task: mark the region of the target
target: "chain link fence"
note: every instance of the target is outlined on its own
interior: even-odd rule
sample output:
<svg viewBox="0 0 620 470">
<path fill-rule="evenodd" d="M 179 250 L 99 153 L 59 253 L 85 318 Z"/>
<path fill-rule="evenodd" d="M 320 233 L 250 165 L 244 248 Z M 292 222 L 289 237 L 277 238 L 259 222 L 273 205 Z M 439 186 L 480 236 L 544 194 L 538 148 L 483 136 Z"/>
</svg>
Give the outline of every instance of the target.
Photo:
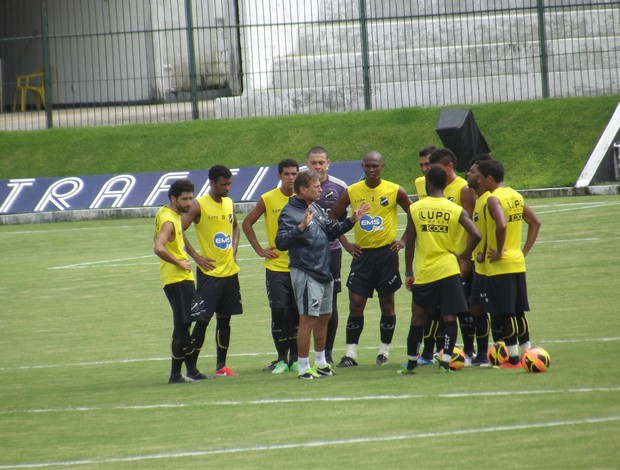
<svg viewBox="0 0 620 470">
<path fill-rule="evenodd" d="M 19 130 L 76 126 L 115 125 L 201 119 L 336 112 L 421 106 L 467 105 L 490 102 L 620 94 L 620 5 L 619 1 L 507 0 L 436 1 L 372 0 L 0 0 L 0 130 Z"/>
</svg>

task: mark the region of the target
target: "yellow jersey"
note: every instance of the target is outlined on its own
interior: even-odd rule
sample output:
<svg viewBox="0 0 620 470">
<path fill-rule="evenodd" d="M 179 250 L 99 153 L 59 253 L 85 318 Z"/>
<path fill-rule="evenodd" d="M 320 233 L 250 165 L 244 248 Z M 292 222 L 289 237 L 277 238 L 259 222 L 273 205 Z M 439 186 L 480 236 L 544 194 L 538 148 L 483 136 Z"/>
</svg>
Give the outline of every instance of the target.
<svg viewBox="0 0 620 470">
<path fill-rule="evenodd" d="M 486 258 L 486 253 L 485 249 L 486 243 L 486 217 L 485 210 L 486 202 L 491 193 L 486 190 L 476 201 L 472 218 L 473 222 L 479 230 L 481 235 L 481 240 L 472 253 L 475 265 L 475 272 L 482 275 L 486 275 L 486 262 L 481 263 L 477 261 L 477 257 L 478 253 L 483 253 L 485 260 Z"/>
<path fill-rule="evenodd" d="M 159 210 L 156 216 L 155 223 L 155 239 L 159 234 L 164 224 L 167 222 L 173 223 L 175 237 L 172 242 L 167 241 L 165 246 L 172 256 L 178 259 L 188 260 L 189 259 L 184 246 L 181 216 L 167 206 L 163 206 Z M 192 272 L 160 259 L 160 275 L 162 286 L 188 280 L 195 281 Z"/>
<path fill-rule="evenodd" d="M 457 252 L 456 244 L 458 237 L 458 230 L 461 226 L 459 220 L 461 213 L 464 209 L 456 204 L 444 198 L 428 196 L 422 200 L 413 203 L 409 209 L 416 233 L 415 246 L 415 262 L 414 267 L 415 277 L 414 284 L 428 284 L 452 276 L 460 274 L 460 267 L 456 256 Z"/>
<path fill-rule="evenodd" d="M 461 177 L 457 177 L 457 178 L 447 185 L 444 191 L 444 196 L 449 200 L 453 202 L 462 207 L 462 200 L 461 196 L 463 187 L 467 187 L 467 181 Z M 463 227 L 459 225 L 458 231 L 459 235 L 457 242 L 457 249 L 459 253 L 465 249 L 467 242 L 467 232 Z"/>
<path fill-rule="evenodd" d="M 508 187 L 498 187 L 493 191 L 489 197 L 496 197 L 499 201 L 505 215 L 506 223 L 506 234 L 504 246 L 505 252 L 500 260 L 492 262 L 486 261 L 486 270 L 488 276 L 525 272 L 525 258 L 522 251 L 521 245 L 523 213 L 524 209 L 524 199 L 518 192 Z M 496 222 L 489 216 L 488 205 L 486 211 L 487 217 L 487 249 L 497 249 L 496 228 Z"/>
<path fill-rule="evenodd" d="M 379 248 L 390 244 L 396 239 L 397 223 L 397 197 L 400 186 L 383 179 L 376 188 L 369 188 L 364 180 L 347 187 L 351 207 L 354 212 L 366 200 L 370 205 L 369 213 L 363 216 L 354 227 L 355 242 L 362 248 Z"/>
<path fill-rule="evenodd" d="M 419 200 L 424 198 L 427 197 L 426 188 L 426 181 L 425 176 L 421 176 L 417 178 L 416 178 L 414 182 L 414 186 Z"/>
<path fill-rule="evenodd" d="M 276 188 L 263 194 L 261 197 L 265 205 L 265 226 L 268 246 L 273 248 L 273 252 L 278 254 L 278 258 L 265 258 L 264 265 L 266 269 L 278 272 L 289 272 L 289 260 L 287 251 L 282 251 L 275 249 L 275 239 L 278 228 L 278 220 L 281 210 L 289 202 L 289 197 L 282 193 L 281 188 Z"/>
<path fill-rule="evenodd" d="M 234 204 L 230 197 L 223 197 L 221 203 L 217 202 L 208 194 L 197 199 L 201 210 L 200 221 L 195 225 L 197 237 L 203 257 L 215 259 L 215 269 L 208 271 L 199 266 L 199 269 L 209 276 L 218 277 L 229 277 L 239 272 L 239 268 L 235 261 L 232 243 L 233 238 Z"/>
</svg>

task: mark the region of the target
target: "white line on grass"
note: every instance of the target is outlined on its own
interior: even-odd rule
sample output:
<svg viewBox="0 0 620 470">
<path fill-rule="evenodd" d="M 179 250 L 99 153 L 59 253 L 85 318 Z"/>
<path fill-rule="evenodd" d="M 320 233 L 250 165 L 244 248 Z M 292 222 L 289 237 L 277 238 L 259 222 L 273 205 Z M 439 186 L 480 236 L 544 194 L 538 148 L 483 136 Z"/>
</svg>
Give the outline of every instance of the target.
<svg viewBox="0 0 620 470">
<path fill-rule="evenodd" d="M 171 357 L 158 357 L 154 358 L 137 358 L 110 360 L 84 362 L 60 364 L 47 364 L 9 367 L 0 367 L 0 372 L 6 372 L 18 370 L 27 370 L 82 366 L 86 367 L 102 365 L 110 365 L 157 361 L 169 361 Z M 540 340 L 536 343 L 543 344 L 567 344 L 597 342 L 611 342 L 620 341 L 620 337 L 602 337 L 598 338 L 562 339 L 553 340 L 549 339 Z M 270 356 L 274 354 L 273 352 L 242 352 L 240 353 L 230 353 L 227 357 L 247 357 Z M 392 345 L 391 349 L 405 349 L 406 345 Z M 204 354 L 200 358 L 211 358 L 216 357 L 212 354 Z M 359 348 L 370 350 L 375 348 L 370 346 Z M 334 351 L 344 351 L 344 349 L 335 348 Z"/>
<path fill-rule="evenodd" d="M 455 436 L 537 429 L 596 424 L 620 421 L 620 416 L 604 416 L 576 420 L 556 421 L 537 423 L 526 423 L 482 428 L 464 429 L 436 432 L 426 432 L 379 436 L 371 436 L 327 441 L 323 440 L 268 445 L 260 445 L 232 448 L 206 450 L 184 451 L 166 453 L 148 454 L 135 456 L 98 458 L 63 461 L 0 465 L 0 469 L 23 468 L 37 468 L 57 466 L 73 466 L 147 461 L 216 455 L 272 451 L 276 451 L 288 449 L 297 449 L 339 446 L 420 439 L 434 439 Z"/>
<path fill-rule="evenodd" d="M 208 402 L 174 403 L 176 404 L 165 403 L 142 405 L 120 405 L 107 407 L 99 406 L 86 406 L 55 408 L 43 408 L 7 410 L 0 411 L 0 415 L 55 413 L 95 412 L 117 410 L 132 410 L 136 411 L 156 409 L 182 408 L 202 406 L 218 407 L 223 406 L 253 406 L 272 405 L 295 404 L 313 402 L 339 402 L 372 401 L 385 401 L 419 399 L 496 397 L 517 396 L 570 394 L 588 394 L 595 393 L 620 392 L 620 387 L 585 387 L 583 388 L 556 389 L 516 390 L 507 390 L 429 394 L 369 395 L 365 396 L 334 396 L 287 398 L 268 398 L 253 400 L 228 400 Z"/>
<path fill-rule="evenodd" d="M 149 255 L 141 256 L 137 257 L 121 258 L 89 262 L 85 262 L 74 264 L 58 266 L 48 267 L 48 269 L 63 269 L 82 268 L 111 263 L 116 263 L 124 261 L 128 261 L 140 259 L 153 258 L 155 255 Z"/>
</svg>

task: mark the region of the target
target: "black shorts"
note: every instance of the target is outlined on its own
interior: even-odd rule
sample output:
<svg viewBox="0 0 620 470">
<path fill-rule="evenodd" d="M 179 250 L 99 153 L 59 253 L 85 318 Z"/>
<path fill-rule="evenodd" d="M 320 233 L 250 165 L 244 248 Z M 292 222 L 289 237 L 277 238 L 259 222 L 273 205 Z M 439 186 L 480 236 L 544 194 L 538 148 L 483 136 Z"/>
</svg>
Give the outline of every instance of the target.
<svg viewBox="0 0 620 470">
<path fill-rule="evenodd" d="M 269 302 L 270 309 L 279 308 L 286 308 L 290 306 L 296 306 L 296 303 L 289 272 L 280 272 L 267 269 L 266 272 L 266 285 L 267 295 Z"/>
<path fill-rule="evenodd" d="M 173 314 L 173 323 L 188 324 L 193 322 L 192 315 L 196 315 L 199 311 L 203 309 L 203 303 L 198 294 L 194 282 L 190 280 L 186 280 L 180 282 L 168 284 L 163 287 L 164 292 L 171 306 Z"/>
<path fill-rule="evenodd" d="M 333 293 L 335 294 L 341 292 L 341 275 L 342 253 L 342 248 L 338 248 L 330 251 L 331 258 L 330 265 L 330 271 L 332 275 L 334 281 L 333 286 Z"/>
<path fill-rule="evenodd" d="M 486 294 L 487 307 L 487 311 L 494 315 L 501 315 L 505 314 L 512 315 L 529 311 L 529 305 L 527 292 L 525 271 L 521 273 L 516 273 L 493 276 L 486 276 L 486 286 L 484 290 Z"/>
<path fill-rule="evenodd" d="M 439 309 L 441 316 L 450 315 L 455 315 L 469 311 L 461 280 L 461 276 L 457 274 L 437 281 L 425 284 L 413 284 L 412 289 L 414 303 L 420 307 L 429 315 Z"/>
<path fill-rule="evenodd" d="M 402 283 L 399 271 L 399 260 L 398 253 L 390 250 L 390 246 L 388 245 L 383 247 L 374 249 L 363 249 L 361 254 L 352 260 L 350 272 L 347 282 L 347 286 L 351 292 L 366 298 L 372 298 L 374 289 L 377 291 L 379 298 L 386 298 L 393 294 L 401 287 Z"/>
<path fill-rule="evenodd" d="M 197 286 L 200 297 L 204 300 L 205 310 L 207 315 L 211 315 L 214 313 L 227 316 L 241 314 L 243 313 L 238 276 L 237 274 L 225 277 L 216 277 L 207 275 L 197 268 Z"/>
<path fill-rule="evenodd" d="M 473 276 L 473 280 L 471 284 L 470 305 L 475 306 L 484 306 L 486 307 L 484 299 L 485 297 L 484 291 L 484 287 L 486 283 L 485 277 L 487 276 L 474 272 Z"/>
</svg>

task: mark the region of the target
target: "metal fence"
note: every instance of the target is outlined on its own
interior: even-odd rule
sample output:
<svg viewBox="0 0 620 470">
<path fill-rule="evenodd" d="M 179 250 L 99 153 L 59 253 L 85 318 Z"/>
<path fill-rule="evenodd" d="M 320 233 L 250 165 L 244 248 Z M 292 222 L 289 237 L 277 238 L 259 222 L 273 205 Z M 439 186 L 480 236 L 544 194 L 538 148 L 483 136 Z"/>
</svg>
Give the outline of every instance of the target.
<svg viewBox="0 0 620 470">
<path fill-rule="evenodd" d="M 421 0 L 416 2 L 401 0 L 107 0 L 0 0 L 0 130 L 14 130 L 255 116 L 300 114 L 424 106 L 460 105 L 562 97 L 620 94 L 620 5 L 619 1 L 513 0 Z"/>
</svg>

